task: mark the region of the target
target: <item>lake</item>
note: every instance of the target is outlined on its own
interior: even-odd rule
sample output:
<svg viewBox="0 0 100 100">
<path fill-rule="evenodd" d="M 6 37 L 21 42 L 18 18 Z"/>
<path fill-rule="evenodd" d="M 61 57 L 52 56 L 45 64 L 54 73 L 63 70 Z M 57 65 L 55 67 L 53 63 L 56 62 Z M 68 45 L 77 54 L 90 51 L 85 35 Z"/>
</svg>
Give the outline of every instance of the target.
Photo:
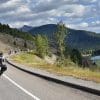
<svg viewBox="0 0 100 100">
<path fill-rule="evenodd" d="M 97 64 L 99 67 L 100 65 L 100 56 L 93 56 L 95 57 L 91 57 L 91 60 Z"/>
<path fill-rule="evenodd" d="M 100 60 L 100 55 L 98 56 L 91 57 L 91 60 L 95 61 L 96 60 Z"/>
</svg>

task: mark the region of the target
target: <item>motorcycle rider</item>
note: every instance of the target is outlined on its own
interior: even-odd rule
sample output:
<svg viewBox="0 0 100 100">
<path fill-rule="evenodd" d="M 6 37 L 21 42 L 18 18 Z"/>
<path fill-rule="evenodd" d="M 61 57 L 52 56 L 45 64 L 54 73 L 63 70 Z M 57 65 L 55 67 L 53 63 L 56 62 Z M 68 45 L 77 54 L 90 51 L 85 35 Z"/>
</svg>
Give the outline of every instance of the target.
<svg viewBox="0 0 100 100">
<path fill-rule="evenodd" d="M 4 71 L 8 70 L 7 69 L 5 62 L 5 59 L 2 52 L 0 52 L 0 64 L 1 70 L 0 71 L 0 75 L 2 75 Z"/>
</svg>

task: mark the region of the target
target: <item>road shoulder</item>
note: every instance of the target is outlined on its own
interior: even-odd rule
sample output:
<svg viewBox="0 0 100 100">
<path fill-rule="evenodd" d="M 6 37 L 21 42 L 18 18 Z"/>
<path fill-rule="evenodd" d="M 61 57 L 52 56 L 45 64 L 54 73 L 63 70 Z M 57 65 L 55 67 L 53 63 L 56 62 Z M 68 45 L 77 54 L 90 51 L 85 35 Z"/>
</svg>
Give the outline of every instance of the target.
<svg viewBox="0 0 100 100">
<path fill-rule="evenodd" d="M 7 62 L 11 65 L 21 70 L 30 74 L 32 74 L 37 76 L 48 80 L 51 81 L 65 85 L 70 86 L 74 88 L 80 89 L 84 91 L 85 91 L 98 95 L 100 95 L 100 83 L 97 83 L 90 81 L 83 80 L 75 78 L 68 76 L 59 76 L 55 74 L 50 73 L 46 71 L 30 67 L 24 66 L 20 64 L 16 63 L 13 62 L 8 59 L 7 58 Z"/>
</svg>

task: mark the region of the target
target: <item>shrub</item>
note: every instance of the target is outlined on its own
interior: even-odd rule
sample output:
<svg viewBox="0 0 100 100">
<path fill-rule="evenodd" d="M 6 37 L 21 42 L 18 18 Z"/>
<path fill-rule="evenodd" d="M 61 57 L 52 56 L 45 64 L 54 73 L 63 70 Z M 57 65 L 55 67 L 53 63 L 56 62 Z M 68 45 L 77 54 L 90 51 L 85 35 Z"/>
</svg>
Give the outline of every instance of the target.
<svg viewBox="0 0 100 100">
<path fill-rule="evenodd" d="M 36 48 L 36 52 L 38 56 L 41 56 L 39 57 L 43 58 L 47 55 L 49 54 L 49 45 L 47 37 L 42 35 L 37 35 L 34 39 L 35 44 Z"/>
<path fill-rule="evenodd" d="M 79 65 L 82 65 L 82 56 L 80 52 L 76 49 L 73 49 L 70 54 L 70 57 L 73 62 Z"/>
</svg>

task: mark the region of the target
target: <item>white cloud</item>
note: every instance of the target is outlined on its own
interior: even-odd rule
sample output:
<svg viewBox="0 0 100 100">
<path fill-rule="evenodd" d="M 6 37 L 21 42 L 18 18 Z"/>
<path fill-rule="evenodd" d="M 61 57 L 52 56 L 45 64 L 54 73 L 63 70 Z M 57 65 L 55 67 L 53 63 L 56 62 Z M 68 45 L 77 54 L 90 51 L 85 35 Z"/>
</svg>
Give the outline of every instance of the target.
<svg viewBox="0 0 100 100">
<path fill-rule="evenodd" d="M 88 23 L 84 22 L 80 24 L 80 27 L 85 27 L 83 28 L 88 27 Z"/>
<path fill-rule="evenodd" d="M 88 23 L 84 22 L 80 23 L 74 24 L 69 24 L 68 26 L 72 28 L 79 29 L 84 29 L 88 27 L 89 26 Z"/>
<path fill-rule="evenodd" d="M 95 30 L 96 32 L 96 29 L 99 30 L 100 30 L 100 10 L 100 1 L 98 0 L 0 0 L 0 22 L 9 24 L 14 27 L 19 27 L 25 24 L 34 26 L 36 25 L 40 25 L 50 23 L 57 23 L 58 20 L 63 20 L 66 25 L 70 26 L 70 27 L 78 29 L 78 28 L 83 29 L 87 29 L 93 30 L 92 26 L 93 27 L 95 27 L 94 31 Z M 97 27 L 99 27 L 99 28 L 95 28 Z"/>
<path fill-rule="evenodd" d="M 9 1 L 11 0 L 0 0 L 0 4 L 2 4 Z"/>
</svg>

